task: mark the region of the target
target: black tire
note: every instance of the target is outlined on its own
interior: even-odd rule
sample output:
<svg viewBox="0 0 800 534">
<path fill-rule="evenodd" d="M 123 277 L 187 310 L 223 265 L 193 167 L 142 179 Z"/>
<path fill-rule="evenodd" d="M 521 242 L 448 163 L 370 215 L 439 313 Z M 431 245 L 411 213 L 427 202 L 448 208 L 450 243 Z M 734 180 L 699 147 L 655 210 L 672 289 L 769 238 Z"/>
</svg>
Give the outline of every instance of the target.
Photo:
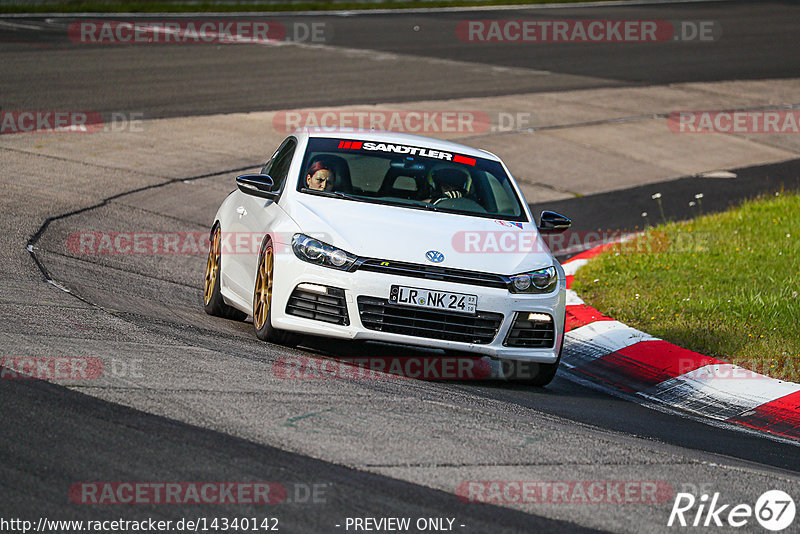
<svg viewBox="0 0 800 534">
<path fill-rule="evenodd" d="M 562 342 L 556 362 L 550 364 L 540 363 L 532 363 L 531 365 L 538 369 L 535 376 L 531 377 L 524 377 L 512 376 L 508 378 L 517 383 L 533 386 L 540 387 L 546 386 L 555 378 L 560 362 L 563 349 L 563 335 L 562 338 Z"/>
<path fill-rule="evenodd" d="M 551 364 L 544 364 L 540 363 L 538 373 L 535 377 L 527 381 L 528 384 L 533 386 L 540 387 L 546 386 L 555 378 L 560 362 L 560 354 L 556 362 Z"/>
<path fill-rule="evenodd" d="M 261 340 L 287 346 L 296 346 L 303 337 L 299 334 L 274 328 L 271 323 L 273 274 L 274 270 L 274 249 L 271 241 L 268 237 L 259 252 L 256 278 L 254 287 L 253 310 L 253 324 L 256 337 Z"/>
<path fill-rule="evenodd" d="M 204 309 L 207 314 L 237 321 L 243 321 L 248 317 L 246 313 L 232 307 L 225 303 L 220 291 L 221 255 L 221 230 L 219 224 L 213 229 L 210 244 L 204 281 Z"/>
</svg>

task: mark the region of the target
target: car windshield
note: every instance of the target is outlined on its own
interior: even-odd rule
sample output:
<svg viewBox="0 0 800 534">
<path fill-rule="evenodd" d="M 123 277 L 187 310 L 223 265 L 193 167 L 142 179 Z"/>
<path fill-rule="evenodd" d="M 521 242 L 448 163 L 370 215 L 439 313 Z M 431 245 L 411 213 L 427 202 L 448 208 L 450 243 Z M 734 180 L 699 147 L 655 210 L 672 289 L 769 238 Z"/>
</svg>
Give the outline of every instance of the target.
<svg viewBox="0 0 800 534">
<path fill-rule="evenodd" d="M 327 138 L 312 138 L 309 142 L 298 183 L 298 190 L 311 194 L 317 194 L 352 200 L 507 220 L 528 222 L 520 200 L 501 164 L 496 161 L 410 145 Z"/>
</svg>

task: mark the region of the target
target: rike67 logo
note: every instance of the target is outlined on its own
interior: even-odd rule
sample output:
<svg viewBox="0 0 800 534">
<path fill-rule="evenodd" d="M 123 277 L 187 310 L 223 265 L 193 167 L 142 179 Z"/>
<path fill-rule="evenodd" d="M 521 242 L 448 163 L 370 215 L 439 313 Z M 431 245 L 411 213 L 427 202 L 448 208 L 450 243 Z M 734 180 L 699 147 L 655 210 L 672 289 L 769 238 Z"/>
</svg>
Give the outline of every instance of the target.
<svg viewBox="0 0 800 534">
<path fill-rule="evenodd" d="M 791 496 L 785 492 L 778 490 L 771 490 L 763 493 L 756 501 L 754 506 L 747 504 L 724 504 L 720 502 L 720 496 L 718 492 L 713 494 L 709 500 L 709 494 L 702 494 L 698 500 L 692 493 L 677 493 L 668 521 L 667 526 L 692 527 L 727 527 L 739 528 L 749 524 L 753 518 L 765 529 L 775 532 L 781 531 L 793 524 L 796 513 L 795 503 Z"/>
</svg>

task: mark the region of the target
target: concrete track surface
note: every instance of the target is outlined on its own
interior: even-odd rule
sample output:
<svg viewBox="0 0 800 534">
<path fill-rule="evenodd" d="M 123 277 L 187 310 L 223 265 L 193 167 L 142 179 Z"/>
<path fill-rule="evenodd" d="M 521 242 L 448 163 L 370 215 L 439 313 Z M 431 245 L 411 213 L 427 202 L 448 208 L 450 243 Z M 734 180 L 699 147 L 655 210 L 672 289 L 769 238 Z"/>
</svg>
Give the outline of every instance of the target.
<svg viewBox="0 0 800 534">
<path fill-rule="evenodd" d="M 800 498 L 800 447 L 760 435 L 716 427 L 613 397 L 562 374 L 546 389 L 505 383 L 402 380 L 286 380 L 275 374 L 273 364 L 285 356 L 425 355 L 415 349 L 337 344 L 312 339 L 296 350 L 258 342 L 249 323 L 207 317 L 201 306 L 204 254 L 84 254 L 68 245 L 80 232 L 206 232 L 236 173 L 256 168 L 285 134 L 273 121 L 281 109 L 392 110 L 480 110 L 490 117 L 524 112 L 534 122 L 510 130 L 454 131 L 435 134 L 494 151 L 505 159 L 536 207 L 560 206 L 584 229 L 634 227 L 652 192 L 663 192 L 669 216 L 682 217 L 691 194 L 704 191 L 711 209 L 722 209 L 743 196 L 798 186 L 798 135 L 678 135 L 666 128 L 665 116 L 681 109 L 783 109 L 800 104 L 795 32 L 800 11 L 794 4 L 714 2 L 655 6 L 336 16 L 332 41 L 318 46 L 84 46 L 64 38 L 66 19 L 1 18 L 2 110 L 91 109 L 103 114 L 141 112 L 146 120 L 137 126 L 94 133 L 38 133 L 1 136 L 3 207 L 0 223 L 1 356 L 98 358 L 105 372 L 95 380 L 54 381 L 0 380 L 4 424 L 0 433 L 0 518 L 40 519 L 278 517 L 282 532 L 346 532 L 347 517 L 449 517 L 457 532 L 666 532 L 675 492 L 720 493 L 719 504 L 753 504 L 764 491 L 778 489 Z M 711 19 L 720 22 L 726 38 L 714 43 L 631 45 L 486 46 L 462 43 L 452 36 L 452 26 L 466 18 L 527 18 L 540 17 Z M 88 482 L 275 481 L 289 489 L 289 502 L 275 505 L 95 505 L 70 502 L 70 487 Z M 653 482 L 670 491 L 653 502 L 509 502 L 489 504 L 462 502 L 455 494 L 465 481 Z M 705 171 L 733 170 L 738 178 L 700 178 Z M 420 27 L 416 41 L 401 37 L 408 25 Z M 762 531 L 753 518 L 740 531 Z M 313 486 L 321 491 L 316 499 L 301 498 Z"/>
</svg>

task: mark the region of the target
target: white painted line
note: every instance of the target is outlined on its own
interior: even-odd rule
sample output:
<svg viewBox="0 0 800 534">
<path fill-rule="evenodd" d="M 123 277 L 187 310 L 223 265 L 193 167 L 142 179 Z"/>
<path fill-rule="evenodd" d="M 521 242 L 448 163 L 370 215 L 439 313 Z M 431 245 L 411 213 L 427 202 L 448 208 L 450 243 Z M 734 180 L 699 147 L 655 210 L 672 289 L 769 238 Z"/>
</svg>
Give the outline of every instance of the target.
<svg viewBox="0 0 800 534">
<path fill-rule="evenodd" d="M 42 26 L 38 26 L 30 24 L 25 24 L 17 23 L 6 21 L 0 19 L 0 26 L 3 26 L 11 28 L 20 29 L 43 30 Z"/>
<path fill-rule="evenodd" d="M 661 383 L 641 393 L 646 397 L 691 412 L 721 420 L 725 420 L 782 397 L 800 390 L 800 384 L 776 380 L 730 364 L 713 364 L 699 368 L 680 376 Z"/>
<path fill-rule="evenodd" d="M 234 39 L 228 41 L 213 43 L 219 45 L 235 45 L 246 44 L 275 47 L 280 46 L 293 46 L 304 49 L 336 51 L 342 53 L 348 57 L 365 58 L 374 61 L 388 61 L 411 60 L 415 62 L 424 62 L 428 64 L 468 68 L 483 72 L 490 71 L 494 73 L 512 73 L 524 75 L 551 75 L 550 71 L 539 70 L 520 67 L 490 66 L 480 63 L 432 57 L 419 56 L 389 52 L 377 51 L 369 49 L 360 49 L 321 44 L 290 41 L 247 39 L 238 40 Z M 177 31 L 158 26 L 148 27 L 150 31 L 166 34 L 173 34 L 180 35 L 182 30 Z M 204 32 L 204 35 L 217 36 L 216 32 Z"/>
<path fill-rule="evenodd" d="M 577 271 L 582 267 L 588 263 L 589 259 L 577 259 L 579 260 L 569 261 L 562 264 L 566 276 L 574 276 Z"/>
<path fill-rule="evenodd" d="M 578 3 L 529 4 L 488 6 L 465 6 L 422 8 L 376 9 L 349 10 L 305 11 L 283 11 L 267 12 L 261 11 L 225 12 L 153 13 L 98 13 L 94 12 L 78 13 L 34 13 L 8 14 L 2 16 L 18 18 L 35 16 L 73 18 L 83 17 L 110 18 L 124 16 L 128 18 L 167 17 L 184 18 L 202 16 L 249 16 L 258 15 L 267 17 L 272 16 L 348 16 L 370 14 L 386 14 L 399 13 L 404 14 L 423 13 L 485 11 L 541 10 L 639 6 L 722 2 L 726 0 L 614 0 L 610 1 L 594 1 Z"/>
<path fill-rule="evenodd" d="M 585 303 L 577 294 L 574 290 L 570 289 L 566 289 L 566 306 L 575 305 L 584 305 Z"/>
<path fill-rule="evenodd" d="M 642 341 L 651 341 L 659 339 L 646 333 L 630 327 L 618 321 L 597 321 L 565 333 L 564 358 L 573 367 L 582 363 L 586 363 Z"/>
<path fill-rule="evenodd" d="M 199 39 L 207 37 L 211 39 L 219 39 L 221 35 L 223 40 L 214 41 L 213 44 L 257 44 L 262 45 L 283 44 L 283 42 L 272 39 L 255 39 L 248 37 L 241 37 L 236 34 L 229 34 L 212 31 L 201 31 L 196 34 Z M 158 25 L 153 25 L 141 24 L 140 27 L 153 33 L 160 33 L 164 35 L 172 35 L 181 36 L 185 34 L 186 30 L 168 28 Z M 175 44 L 181 44 L 177 38 Z M 162 43 L 168 43 L 168 38 Z"/>
<path fill-rule="evenodd" d="M 587 342 L 595 344 L 601 344 L 607 348 L 609 353 L 616 351 L 642 341 L 650 341 L 659 339 L 646 333 L 628 326 L 616 320 L 609 321 L 597 321 L 578 328 L 567 333 L 567 337 L 576 342 Z"/>
<path fill-rule="evenodd" d="M 587 379 L 584 375 L 573 372 L 569 365 L 559 371 L 566 379 L 594 390 L 598 391 L 629 401 L 633 402 L 654 410 L 671 415 L 681 417 L 713 427 L 733 431 L 740 432 L 761 438 L 793 446 L 800 447 L 800 441 L 755 429 L 735 423 L 729 423 L 724 421 L 712 419 L 704 416 L 679 410 L 657 399 L 648 397 L 639 392 L 634 393 L 621 390 L 604 383 Z"/>
</svg>

